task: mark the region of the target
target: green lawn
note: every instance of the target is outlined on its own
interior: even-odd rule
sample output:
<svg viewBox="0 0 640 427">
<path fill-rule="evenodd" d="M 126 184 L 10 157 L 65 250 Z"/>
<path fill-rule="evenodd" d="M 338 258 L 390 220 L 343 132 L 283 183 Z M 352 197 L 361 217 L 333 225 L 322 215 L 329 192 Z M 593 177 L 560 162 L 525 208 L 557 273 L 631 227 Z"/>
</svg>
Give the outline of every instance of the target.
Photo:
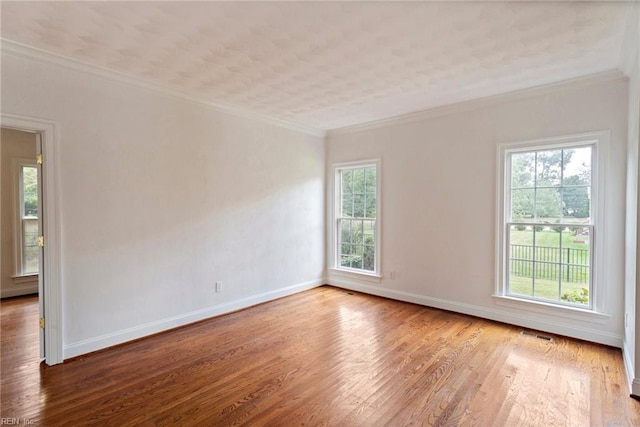
<svg viewBox="0 0 640 427">
<path fill-rule="evenodd" d="M 562 282 L 561 293 L 559 291 L 559 285 L 558 281 L 537 279 L 535 285 L 535 296 L 531 278 L 515 276 L 509 277 L 510 293 L 525 296 L 534 296 L 538 298 L 542 298 L 554 301 L 561 301 L 563 295 L 567 294 L 574 297 L 582 294 L 584 289 L 588 291 L 589 283 Z M 588 298 L 583 304 L 588 305 Z"/>
<path fill-rule="evenodd" d="M 560 247 L 560 233 L 552 230 L 535 231 L 536 246 Z M 510 231 L 511 244 L 528 245 L 532 245 L 534 237 L 534 230 L 528 230 L 520 231 L 513 229 Z M 572 232 L 568 231 L 563 231 L 562 236 L 562 248 L 583 249 L 589 249 L 589 244 L 581 242 L 575 242 L 576 238 Z"/>
</svg>

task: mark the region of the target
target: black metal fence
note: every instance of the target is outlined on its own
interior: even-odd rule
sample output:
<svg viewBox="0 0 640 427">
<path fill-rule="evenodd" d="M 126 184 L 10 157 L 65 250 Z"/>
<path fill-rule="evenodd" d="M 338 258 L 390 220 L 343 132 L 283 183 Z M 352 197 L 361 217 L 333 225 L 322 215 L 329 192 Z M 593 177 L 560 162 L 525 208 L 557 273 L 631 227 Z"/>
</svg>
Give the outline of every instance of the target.
<svg viewBox="0 0 640 427">
<path fill-rule="evenodd" d="M 534 272 L 537 279 L 557 280 L 561 277 L 563 281 L 578 283 L 588 283 L 589 277 L 590 251 L 583 249 L 534 246 L 528 245 L 520 245 L 512 244 L 510 248 L 510 274 L 522 277 L 533 277 Z"/>
</svg>

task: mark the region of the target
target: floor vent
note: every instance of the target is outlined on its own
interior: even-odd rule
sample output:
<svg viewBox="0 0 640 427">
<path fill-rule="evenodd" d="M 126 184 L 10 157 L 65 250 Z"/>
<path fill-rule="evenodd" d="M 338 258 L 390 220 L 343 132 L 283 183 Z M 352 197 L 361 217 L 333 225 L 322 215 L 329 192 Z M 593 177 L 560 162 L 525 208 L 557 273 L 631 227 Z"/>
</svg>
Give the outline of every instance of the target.
<svg viewBox="0 0 640 427">
<path fill-rule="evenodd" d="M 521 335 L 529 336 L 532 337 L 550 342 L 553 342 L 553 338 L 549 336 L 541 335 L 534 332 L 528 331 L 523 330 L 522 332 L 521 330 Z"/>
</svg>

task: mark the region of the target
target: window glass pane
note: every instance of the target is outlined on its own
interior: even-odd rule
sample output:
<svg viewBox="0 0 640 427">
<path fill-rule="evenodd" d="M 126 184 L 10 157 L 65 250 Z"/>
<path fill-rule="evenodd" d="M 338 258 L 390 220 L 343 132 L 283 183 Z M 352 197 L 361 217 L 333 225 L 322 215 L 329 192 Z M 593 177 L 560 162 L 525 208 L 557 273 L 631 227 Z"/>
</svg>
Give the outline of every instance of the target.
<svg viewBox="0 0 640 427">
<path fill-rule="evenodd" d="M 352 251 L 351 250 L 351 245 L 347 243 L 342 243 L 341 246 L 341 254 L 344 255 L 350 255 Z"/>
<path fill-rule="evenodd" d="M 511 188 L 533 188 L 535 183 L 534 179 L 535 175 L 535 153 L 531 152 L 526 153 L 514 153 L 511 158 Z"/>
<path fill-rule="evenodd" d="M 375 222 L 373 221 L 365 221 L 364 224 L 364 238 L 363 240 L 365 245 L 374 245 L 375 243 Z"/>
<path fill-rule="evenodd" d="M 534 207 L 535 189 L 513 189 L 511 196 L 511 213 L 512 221 L 517 222 L 530 222 L 534 221 Z"/>
<path fill-rule="evenodd" d="M 562 209 L 562 203 L 560 195 L 560 189 L 556 188 L 540 188 L 536 190 L 535 206 L 536 222 L 553 223 L 560 222 Z"/>
<path fill-rule="evenodd" d="M 589 305 L 590 281 L 589 275 L 590 265 L 590 252 L 589 227 L 566 227 L 562 234 L 562 248 L 561 261 L 562 265 L 560 293 L 562 302 L 572 303 L 582 305 Z"/>
<path fill-rule="evenodd" d="M 340 266 L 350 268 L 351 266 L 351 255 L 342 254 L 340 258 Z"/>
<path fill-rule="evenodd" d="M 510 242 L 508 247 L 509 259 L 509 274 L 508 278 L 509 288 L 509 293 L 527 296 L 533 296 L 533 259 L 534 254 L 533 249 L 533 228 L 522 225 L 512 225 L 509 230 Z"/>
<path fill-rule="evenodd" d="M 37 217 L 36 219 L 22 219 L 23 233 L 22 239 L 23 245 L 23 274 L 38 273 L 39 269 L 38 224 Z"/>
<path fill-rule="evenodd" d="M 375 255 L 374 257 L 375 250 L 373 246 L 365 246 L 363 257 L 363 269 L 369 271 L 374 271 L 375 269 Z"/>
<path fill-rule="evenodd" d="M 342 198 L 342 211 L 341 215 L 344 217 L 353 217 L 354 215 L 354 206 L 353 202 L 354 202 L 353 196 L 354 195 L 345 193 Z"/>
<path fill-rule="evenodd" d="M 563 202 L 563 221 L 570 223 L 590 223 L 590 206 L 591 200 L 589 187 L 565 187 L 563 190 L 562 204 Z"/>
<path fill-rule="evenodd" d="M 591 163 L 592 147 L 579 147 L 581 148 L 566 149 L 564 150 L 563 173 L 563 186 L 572 186 L 576 185 L 581 186 L 589 186 L 591 181 Z"/>
<path fill-rule="evenodd" d="M 367 194 L 366 197 L 366 206 L 365 217 L 370 218 L 376 218 L 376 197 L 375 193 L 371 194 Z"/>
<path fill-rule="evenodd" d="M 369 167 L 365 169 L 366 188 L 366 192 L 375 194 L 377 185 L 376 178 L 376 168 L 374 167 Z"/>
<path fill-rule="evenodd" d="M 341 178 L 342 180 L 341 185 L 341 189 L 343 193 L 344 194 L 348 194 L 353 192 L 353 187 L 352 182 L 353 178 L 352 175 L 352 170 L 342 170 L 341 173 Z"/>
<path fill-rule="evenodd" d="M 362 246 L 363 243 L 364 221 L 360 220 L 356 220 L 358 221 L 353 221 L 352 226 L 352 242 Z"/>
<path fill-rule="evenodd" d="M 351 243 L 351 224 L 350 220 L 341 220 L 339 225 L 340 229 L 341 243 Z"/>
<path fill-rule="evenodd" d="M 362 245 L 357 245 L 355 248 L 355 256 L 353 256 L 353 258 L 351 262 L 351 267 L 353 268 L 362 269 L 363 267 L 363 257 L 364 249 Z"/>
<path fill-rule="evenodd" d="M 557 301 L 559 300 L 559 296 L 560 248 L 560 234 L 551 227 L 536 226 L 534 229 L 534 237 L 535 241 L 534 246 L 534 296 L 538 298 Z"/>
<path fill-rule="evenodd" d="M 360 193 L 360 194 L 365 192 L 364 181 L 364 168 L 357 168 L 359 169 L 354 169 L 352 170 L 353 178 L 353 192 L 356 193 Z"/>
<path fill-rule="evenodd" d="M 354 202 L 353 217 L 361 218 L 364 217 L 364 194 L 354 194 L 353 198 Z"/>
<path fill-rule="evenodd" d="M 24 217 L 38 217 L 38 190 L 37 185 L 38 181 L 37 174 L 37 167 L 23 166 L 22 169 L 22 180 L 23 202 L 23 207 Z"/>
<path fill-rule="evenodd" d="M 533 296 L 533 228 L 523 225 L 513 225 L 509 227 L 509 234 L 510 240 L 508 249 L 509 257 L 509 293 L 528 296 Z"/>
<path fill-rule="evenodd" d="M 563 214 L 565 222 L 582 223 L 590 223 L 590 207 L 591 199 L 590 194 L 591 172 L 591 147 L 582 147 L 580 148 L 565 150 L 564 155 L 565 159 L 563 173 Z"/>
<path fill-rule="evenodd" d="M 563 155 L 562 150 L 549 150 L 547 151 L 540 151 L 536 152 L 536 187 L 560 186 L 561 182 L 561 175 Z"/>
</svg>

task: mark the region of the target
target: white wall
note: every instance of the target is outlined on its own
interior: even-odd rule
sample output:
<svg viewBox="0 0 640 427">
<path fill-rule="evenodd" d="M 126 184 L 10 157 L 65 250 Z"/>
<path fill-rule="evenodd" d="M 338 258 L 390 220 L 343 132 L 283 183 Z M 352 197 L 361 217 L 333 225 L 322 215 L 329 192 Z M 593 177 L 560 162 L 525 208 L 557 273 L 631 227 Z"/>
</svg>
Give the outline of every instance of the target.
<svg viewBox="0 0 640 427">
<path fill-rule="evenodd" d="M 459 105 L 445 113 L 392 123 L 329 132 L 327 161 L 329 165 L 340 162 L 379 158 L 382 163 L 382 272 L 385 277 L 378 283 L 329 272 L 329 283 L 382 295 L 619 346 L 623 341 L 624 229 L 626 140 L 628 83 L 626 79 L 591 82 L 532 94 Z M 610 316 L 565 316 L 562 309 L 546 309 L 527 311 L 528 304 L 512 307 L 499 305 L 494 297 L 495 275 L 497 144 L 522 141 L 605 129 L 611 131 L 606 200 L 605 230 L 600 234 L 606 241 L 605 281 L 601 285 L 606 287 L 605 312 Z M 395 272 L 395 280 L 390 279 L 390 272 Z"/>
<path fill-rule="evenodd" d="M 640 304 L 637 299 L 640 295 L 637 291 L 640 278 L 637 276 L 638 256 L 639 254 L 637 244 L 639 240 L 637 234 L 640 229 L 638 225 L 638 188 L 640 188 L 638 181 L 638 173 L 639 153 L 638 149 L 640 134 L 640 76 L 639 78 L 640 68 L 637 61 L 630 80 L 629 103 L 629 119 L 627 193 L 627 212 L 626 253 L 625 300 L 626 325 L 625 332 L 625 357 L 628 373 L 635 372 L 635 380 L 632 380 L 634 394 L 640 396 L 640 354 L 637 350 L 636 343 L 640 342 L 640 318 L 637 308 Z"/>
<path fill-rule="evenodd" d="M 22 132 L 12 129 L 3 128 L 0 132 L 1 146 L 0 154 L 1 164 L 1 196 L 0 207 L 1 214 L 0 227 L 1 243 L 0 251 L 1 257 L 0 272 L 0 298 L 10 297 L 38 293 L 38 278 L 36 274 L 24 277 L 15 277 L 19 272 L 15 267 L 20 260 L 16 260 L 16 237 L 18 209 L 17 202 L 17 191 L 18 181 L 16 164 L 17 160 L 31 160 L 34 164 L 36 160 L 36 135 L 32 133 Z"/>
<path fill-rule="evenodd" d="M 637 5 L 628 17 L 630 21 L 627 27 L 627 43 L 623 50 L 622 67 L 630 79 L 629 89 L 627 164 L 627 193 L 625 247 L 625 310 L 626 316 L 624 342 L 624 355 L 625 365 L 633 394 L 640 397 L 640 353 L 636 346 L 640 341 L 640 313 L 638 309 L 640 302 L 640 294 L 637 290 L 640 285 L 640 278 L 637 273 L 640 253 L 638 247 L 640 226 L 638 228 L 638 202 L 639 176 L 638 172 L 640 131 L 640 6 Z"/>
<path fill-rule="evenodd" d="M 7 54 L 2 57 L 2 113 L 49 119 L 56 124 L 58 143 L 56 150 L 60 200 L 64 351 L 66 358 L 175 326 L 298 291 L 321 283 L 324 269 L 324 141 L 320 138 L 261 121 L 244 118 L 146 89 L 64 67 Z M 214 294 L 214 281 L 223 281 L 223 292 Z"/>
</svg>

